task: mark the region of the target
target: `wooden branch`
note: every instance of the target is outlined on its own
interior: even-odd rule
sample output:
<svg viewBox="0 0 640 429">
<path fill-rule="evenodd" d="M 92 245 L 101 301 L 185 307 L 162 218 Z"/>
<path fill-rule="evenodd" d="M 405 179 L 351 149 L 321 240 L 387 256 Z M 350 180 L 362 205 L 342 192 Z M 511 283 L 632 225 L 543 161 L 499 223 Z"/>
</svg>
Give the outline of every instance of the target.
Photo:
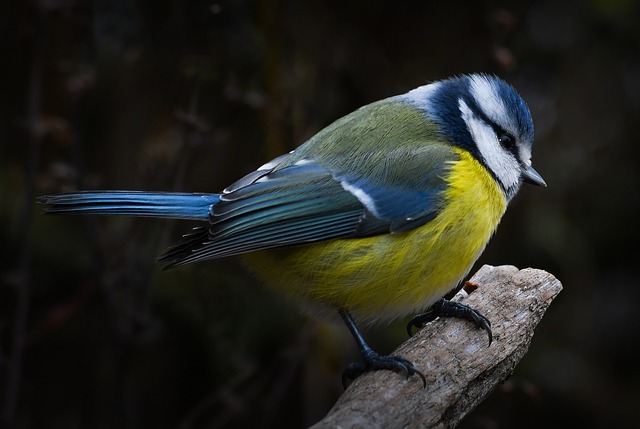
<svg viewBox="0 0 640 429">
<path fill-rule="evenodd" d="M 329 428 L 387 428 L 398 427 L 449 428 L 454 427 L 503 381 L 507 379 L 527 351 L 536 327 L 550 304 L 562 288 L 560 281 L 545 271 L 528 268 L 520 270 L 512 266 L 491 267 L 485 264 L 469 282 L 478 285 L 478 289 L 470 294 L 462 291 L 454 298 L 478 310 L 492 321 L 493 342 L 489 347 L 486 333 L 475 328 L 471 323 L 457 319 L 441 318 L 431 322 L 398 348 L 395 353 L 409 359 L 427 378 L 426 389 L 417 375 L 405 380 L 402 375 L 388 371 L 369 372 L 353 382 L 322 421 L 314 425 L 312 429 Z"/>
</svg>

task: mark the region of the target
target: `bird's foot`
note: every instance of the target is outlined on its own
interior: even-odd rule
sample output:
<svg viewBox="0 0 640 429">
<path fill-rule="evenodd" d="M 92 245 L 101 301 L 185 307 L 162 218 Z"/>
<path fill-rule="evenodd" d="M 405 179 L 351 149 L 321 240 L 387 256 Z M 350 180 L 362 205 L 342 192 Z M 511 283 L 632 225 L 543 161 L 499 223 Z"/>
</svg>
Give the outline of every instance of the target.
<svg viewBox="0 0 640 429">
<path fill-rule="evenodd" d="M 381 370 L 391 370 L 395 372 L 404 374 L 407 379 L 414 374 L 418 375 L 421 379 L 423 383 L 423 387 L 426 387 L 426 378 L 420 371 L 416 369 L 412 362 L 404 358 L 397 356 L 381 355 L 372 350 L 369 350 L 363 354 L 364 363 L 358 362 L 351 363 L 344 371 L 342 377 L 343 386 L 346 388 L 350 382 L 359 376 L 367 372 Z"/>
<path fill-rule="evenodd" d="M 397 356 L 393 356 L 381 355 L 371 349 L 362 336 L 349 312 L 345 307 L 338 311 L 355 340 L 361 352 L 364 362 L 350 364 L 343 373 L 342 380 L 343 385 L 345 389 L 349 382 L 366 372 L 381 370 L 391 370 L 399 373 L 403 373 L 408 378 L 415 373 L 422 379 L 423 387 L 426 387 L 426 379 L 424 375 L 416 369 L 413 363 L 404 358 Z"/>
<path fill-rule="evenodd" d="M 428 323 L 434 320 L 438 317 L 453 317 L 465 319 L 471 321 L 479 328 L 487 332 L 490 346 L 492 339 L 491 323 L 487 318 L 478 311 L 466 305 L 442 298 L 438 301 L 426 312 L 416 316 L 410 320 L 407 326 L 407 331 L 410 337 L 414 327 L 419 329 Z"/>
</svg>

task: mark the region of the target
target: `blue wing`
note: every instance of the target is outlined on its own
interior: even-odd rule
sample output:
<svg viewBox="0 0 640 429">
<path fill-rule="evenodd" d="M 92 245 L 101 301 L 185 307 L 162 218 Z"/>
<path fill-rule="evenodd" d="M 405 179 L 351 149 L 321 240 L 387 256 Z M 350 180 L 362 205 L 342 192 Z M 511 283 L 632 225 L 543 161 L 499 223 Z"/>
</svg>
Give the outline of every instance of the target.
<svg viewBox="0 0 640 429">
<path fill-rule="evenodd" d="M 371 231 L 375 232 L 386 232 L 397 233 L 409 231 L 433 219 L 439 212 L 442 199 L 441 193 L 444 188 L 444 182 L 440 182 L 437 186 L 433 186 L 421 188 L 413 188 L 375 183 L 368 179 L 351 175 L 346 175 L 338 178 L 343 186 L 358 196 L 370 215 L 369 218 L 373 217 L 386 222 L 387 231 Z"/>
<path fill-rule="evenodd" d="M 174 261 L 170 266 L 180 265 L 204 259 L 218 258 L 253 251 L 353 236 L 365 209 L 357 198 L 342 188 L 339 182 L 333 179 L 331 172 L 322 166 L 309 164 L 288 166 L 274 172 L 261 174 L 252 173 L 227 189 L 220 197 L 220 202 L 211 207 L 209 228 L 198 228 L 192 233 L 184 237 L 183 241 L 161 257 L 161 261 Z"/>
<path fill-rule="evenodd" d="M 209 228 L 197 228 L 161 257 L 161 261 L 171 261 L 169 267 L 207 259 L 217 258 L 254 251 L 309 243 L 326 240 L 352 238 L 389 233 L 401 233 L 422 225 L 435 217 L 440 209 L 445 184 L 440 178 L 441 171 L 435 170 L 425 173 L 420 182 L 425 186 L 416 188 L 404 187 L 394 181 L 384 184 L 353 174 L 344 174 L 320 163 L 307 160 L 269 170 L 261 169 L 246 176 L 226 189 L 220 197 L 220 202 L 211 207 Z"/>
</svg>

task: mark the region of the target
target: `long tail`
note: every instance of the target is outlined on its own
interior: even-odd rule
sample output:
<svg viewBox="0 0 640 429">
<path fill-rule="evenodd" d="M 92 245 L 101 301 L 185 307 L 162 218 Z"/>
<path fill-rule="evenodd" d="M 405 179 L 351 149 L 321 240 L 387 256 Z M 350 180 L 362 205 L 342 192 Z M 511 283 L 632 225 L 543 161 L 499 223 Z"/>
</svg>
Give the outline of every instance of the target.
<svg viewBox="0 0 640 429">
<path fill-rule="evenodd" d="M 220 201 L 220 194 L 205 194 L 133 191 L 85 191 L 81 192 L 45 196 L 38 198 L 38 202 L 46 204 L 45 213 L 54 214 L 74 214 L 115 215 L 149 217 L 200 220 L 208 220 L 210 207 Z"/>
</svg>

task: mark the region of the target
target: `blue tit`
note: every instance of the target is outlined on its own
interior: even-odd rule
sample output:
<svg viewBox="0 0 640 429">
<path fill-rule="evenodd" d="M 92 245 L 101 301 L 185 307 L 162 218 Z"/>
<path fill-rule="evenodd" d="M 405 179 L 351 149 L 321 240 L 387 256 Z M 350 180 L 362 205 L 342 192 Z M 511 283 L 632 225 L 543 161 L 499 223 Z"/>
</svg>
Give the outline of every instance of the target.
<svg viewBox="0 0 640 429">
<path fill-rule="evenodd" d="M 363 362 L 350 365 L 343 375 L 343 383 L 366 371 L 384 369 L 425 378 L 411 362 L 399 356 L 386 356 L 371 350 L 355 324 L 390 320 L 431 309 L 410 321 L 410 326 L 419 326 L 439 315 L 465 317 L 491 334 L 489 321 L 474 309 L 444 299 L 445 295 L 458 285 L 481 254 L 522 182 L 547 186 L 530 163 L 535 126 L 525 102 L 510 85 L 496 77 L 483 74 L 474 74 L 438 81 L 365 106 L 327 126 L 296 149 L 270 161 L 217 193 L 177 193 L 130 191 L 89 191 L 40 197 L 39 201 L 47 205 L 46 213 L 141 216 L 198 220 L 206 224 L 193 230 L 159 259 L 173 266 L 242 254 L 248 266 L 267 286 L 295 300 L 305 312 L 321 318 L 342 317 L 363 355 Z"/>
</svg>

